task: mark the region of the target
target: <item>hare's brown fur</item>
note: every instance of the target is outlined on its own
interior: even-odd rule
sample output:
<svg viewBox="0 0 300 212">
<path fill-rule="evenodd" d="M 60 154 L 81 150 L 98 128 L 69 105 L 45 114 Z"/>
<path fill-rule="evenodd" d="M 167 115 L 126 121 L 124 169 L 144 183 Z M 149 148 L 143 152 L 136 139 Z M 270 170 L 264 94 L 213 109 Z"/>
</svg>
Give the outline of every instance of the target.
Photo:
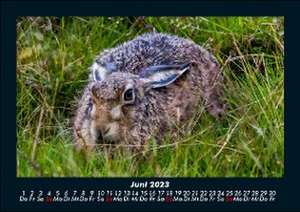
<svg viewBox="0 0 300 212">
<path fill-rule="evenodd" d="M 209 52 L 190 40 L 170 35 L 158 33 L 147 33 L 112 49 L 105 50 L 96 58 L 95 63 L 100 66 L 105 66 L 105 64 L 113 64 L 114 72 L 109 75 L 106 79 L 100 82 L 96 82 L 92 78 L 92 74 L 79 103 L 77 112 L 74 123 L 74 136 L 76 142 L 85 146 L 93 146 L 98 142 L 90 129 L 104 129 L 109 125 L 110 130 L 114 132 L 109 140 L 110 143 L 118 143 L 129 144 L 140 148 L 150 137 L 160 138 L 167 132 L 172 129 L 174 125 L 183 126 L 192 116 L 195 112 L 200 99 L 202 99 L 205 107 L 210 114 L 217 118 L 221 117 L 224 111 L 224 105 L 221 99 L 223 95 L 222 82 L 222 78 L 217 61 Z M 142 70 L 150 66 L 166 64 L 179 65 L 185 63 L 191 64 L 188 71 L 181 76 L 172 83 L 164 87 L 144 91 L 138 76 Z M 128 84 L 132 85 L 136 91 L 135 102 L 130 105 L 121 105 L 119 100 L 125 88 Z M 117 107 L 117 119 L 115 114 L 110 111 Z"/>
</svg>

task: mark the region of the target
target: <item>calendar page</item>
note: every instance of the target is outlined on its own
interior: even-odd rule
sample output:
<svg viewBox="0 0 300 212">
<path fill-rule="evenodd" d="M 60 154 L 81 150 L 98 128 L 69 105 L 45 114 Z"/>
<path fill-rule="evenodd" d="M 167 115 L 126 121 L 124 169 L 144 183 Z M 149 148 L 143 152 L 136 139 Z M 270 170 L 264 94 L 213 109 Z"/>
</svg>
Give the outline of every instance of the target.
<svg viewBox="0 0 300 212">
<path fill-rule="evenodd" d="M 299 190 L 297 126 L 297 91 L 299 3 L 295 1 L 176 1 L 68 1 L 4 1 L 1 5 L 1 193 L 1 207 L 4 211 L 19 210 L 29 211 L 44 210 L 125 210 L 129 211 L 152 210 L 280 210 L 293 211 L 299 208 L 297 199 Z"/>
</svg>

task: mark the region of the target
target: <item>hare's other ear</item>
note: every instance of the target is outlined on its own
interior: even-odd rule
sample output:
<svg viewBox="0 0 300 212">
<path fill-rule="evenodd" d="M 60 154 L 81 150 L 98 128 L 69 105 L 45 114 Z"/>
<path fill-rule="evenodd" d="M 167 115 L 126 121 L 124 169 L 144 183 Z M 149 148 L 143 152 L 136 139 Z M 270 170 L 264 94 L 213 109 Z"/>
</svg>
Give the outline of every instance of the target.
<svg viewBox="0 0 300 212">
<path fill-rule="evenodd" d="M 173 82 L 189 69 L 190 65 L 190 63 L 184 63 L 186 64 L 178 65 L 165 65 L 151 66 L 143 70 L 142 70 L 139 75 L 141 79 L 145 81 L 146 89 L 154 88 L 158 88 L 166 86 L 172 83 Z"/>
<path fill-rule="evenodd" d="M 108 63 L 104 65 L 100 65 L 99 63 L 95 62 L 92 66 L 91 68 L 93 80 L 96 81 L 100 81 L 105 80 L 106 76 L 117 70 L 114 64 L 112 63 Z"/>
</svg>

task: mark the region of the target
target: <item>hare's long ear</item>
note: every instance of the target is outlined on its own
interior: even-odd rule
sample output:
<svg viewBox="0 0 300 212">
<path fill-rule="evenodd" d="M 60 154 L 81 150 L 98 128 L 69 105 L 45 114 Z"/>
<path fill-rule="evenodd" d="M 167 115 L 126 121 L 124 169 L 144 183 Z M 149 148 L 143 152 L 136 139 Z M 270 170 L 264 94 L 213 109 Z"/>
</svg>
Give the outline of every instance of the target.
<svg viewBox="0 0 300 212">
<path fill-rule="evenodd" d="M 112 63 L 108 63 L 104 65 L 100 65 L 99 63 L 95 62 L 92 66 L 91 68 L 93 80 L 96 81 L 100 81 L 104 80 L 107 76 L 108 75 L 117 70 L 114 64 Z"/>
<path fill-rule="evenodd" d="M 190 63 L 184 63 L 186 64 L 178 65 L 164 65 L 152 66 L 145 69 L 141 71 L 139 75 L 145 82 L 146 88 L 148 89 L 153 88 L 157 88 L 166 86 L 172 83 L 173 82 L 189 69 L 190 65 Z"/>
</svg>

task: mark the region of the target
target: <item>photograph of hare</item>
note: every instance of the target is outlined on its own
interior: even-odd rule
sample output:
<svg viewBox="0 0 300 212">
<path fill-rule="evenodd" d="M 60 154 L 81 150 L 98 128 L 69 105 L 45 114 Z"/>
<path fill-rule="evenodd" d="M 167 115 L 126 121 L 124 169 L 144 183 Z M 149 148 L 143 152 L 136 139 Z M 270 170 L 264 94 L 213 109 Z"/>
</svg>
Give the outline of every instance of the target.
<svg viewBox="0 0 300 212">
<path fill-rule="evenodd" d="M 17 145 L 17 177 L 131 177 L 136 176 L 159 177 L 283 177 L 284 170 L 284 17 L 17 17 L 17 68 L 16 72 L 17 96 Z"/>
</svg>

